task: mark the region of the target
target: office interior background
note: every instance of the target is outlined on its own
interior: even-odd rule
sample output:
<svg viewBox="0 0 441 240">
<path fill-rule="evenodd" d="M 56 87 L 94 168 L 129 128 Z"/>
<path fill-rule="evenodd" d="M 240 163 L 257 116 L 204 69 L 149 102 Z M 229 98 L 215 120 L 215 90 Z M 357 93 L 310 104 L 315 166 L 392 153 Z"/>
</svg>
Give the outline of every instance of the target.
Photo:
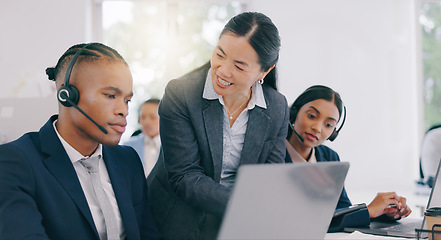
<svg viewBox="0 0 441 240">
<path fill-rule="evenodd" d="M 419 152 L 423 135 L 429 124 L 436 124 L 437 114 L 430 119 L 425 112 L 425 80 L 423 70 L 422 32 L 425 26 L 430 28 L 430 21 L 421 17 L 422 9 L 427 2 L 438 4 L 438 1 L 409 0 L 271 0 L 247 0 L 237 1 L 215 0 L 142 0 L 122 1 L 100 0 L 28 0 L 24 1 L 4 1 L 0 10 L 0 73 L 0 142 L 13 140 L 30 130 L 37 130 L 57 109 L 54 84 L 46 79 L 45 68 L 54 65 L 67 48 L 76 43 L 96 41 L 103 42 L 117 49 L 128 61 L 134 76 L 135 96 L 130 106 L 129 125 L 123 139 L 127 139 L 137 127 L 136 116 L 137 105 L 150 97 L 160 97 L 167 82 L 208 61 L 220 30 L 229 18 L 241 11 L 259 11 L 270 17 L 279 29 L 282 41 L 282 45 L 278 67 L 279 89 L 291 104 L 302 91 L 314 84 L 328 85 L 340 93 L 347 109 L 346 122 L 336 141 L 325 143 L 338 152 L 342 161 L 351 163 L 345 186 L 353 203 L 370 202 L 378 191 L 394 191 L 411 199 L 414 192 L 415 181 L 418 177 Z"/>
</svg>

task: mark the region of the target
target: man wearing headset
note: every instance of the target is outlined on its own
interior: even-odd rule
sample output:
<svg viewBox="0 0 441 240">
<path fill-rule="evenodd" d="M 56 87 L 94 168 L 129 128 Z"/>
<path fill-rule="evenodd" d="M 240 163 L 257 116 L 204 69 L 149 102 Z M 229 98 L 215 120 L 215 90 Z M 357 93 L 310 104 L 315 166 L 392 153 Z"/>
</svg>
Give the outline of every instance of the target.
<svg viewBox="0 0 441 240">
<path fill-rule="evenodd" d="M 28 133 L 14 141 L 0 146 L 0 239 L 160 239 L 161 237 L 151 216 L 150 207 L 147 201 L 147 187 L 139 157 L 132 148 L 117 145 L 125 128 L 129 102 L 132 96 L 132 77 L 126 62 L 114 49 L 98 43 L 72 45 L 60 58 L 56 66 L 45 70 L 50 80 L 54 80 L 58 90 L 59 114 L 52 116 L 39 132 Z"/>
</svg>

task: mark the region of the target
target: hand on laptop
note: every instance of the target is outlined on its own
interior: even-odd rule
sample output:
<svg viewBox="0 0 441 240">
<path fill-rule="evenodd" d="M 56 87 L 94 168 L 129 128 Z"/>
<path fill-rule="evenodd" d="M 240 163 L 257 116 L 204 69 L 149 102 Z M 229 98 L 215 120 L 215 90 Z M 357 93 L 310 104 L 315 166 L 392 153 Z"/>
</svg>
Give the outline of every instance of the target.
<svg viewBox="0 0 441 240">
<path fill-rule="evenodd" d="M 370 218 L 375 218 L 385 214 L 388 218 L 397 220 L 408 216 L 412 211 L 406 203 L 406 198 L 398 195 L 394 192 L 386 192 L 384 193 L 378 193 L 374 199 L 367 207 L 369 212 Z"/>
</svg>

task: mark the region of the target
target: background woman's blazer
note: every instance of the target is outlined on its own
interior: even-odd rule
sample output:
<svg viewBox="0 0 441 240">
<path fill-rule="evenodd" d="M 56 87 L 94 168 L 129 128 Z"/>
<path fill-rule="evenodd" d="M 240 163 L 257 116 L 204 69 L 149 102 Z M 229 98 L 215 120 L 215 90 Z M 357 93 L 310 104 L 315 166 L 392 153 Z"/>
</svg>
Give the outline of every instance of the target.
<svg viewBox="0 0 441 240">
<path fill-rule="evenodd" d="M 160 130 L 162 145 L 162 152 L 155 167 L 148 178 L 149 190 L 149 199 L 152 205 L 153 214 L 165 239 L 186 239 L 199 225 L 207 212 L 222 219 L 232 189 L 220 184 L 223 152 L 223 107 L 218 100 L 207 100 L 202 97 L 205 82 L 210 65 L 209 63 L 178 79 L 170 81 L 166 88 L 165 94 L 159 106 L 160 124 Z M 262 84 L 267 110 L 256 105 L 249 113 L 249 118 L 239 165 L 247 164 L 270 163 L 283 163 L 286 153 L 285 140 L 287 133 L 289 112 L 286 99 L 283 95 L 270 87 Z"/>
</svg>

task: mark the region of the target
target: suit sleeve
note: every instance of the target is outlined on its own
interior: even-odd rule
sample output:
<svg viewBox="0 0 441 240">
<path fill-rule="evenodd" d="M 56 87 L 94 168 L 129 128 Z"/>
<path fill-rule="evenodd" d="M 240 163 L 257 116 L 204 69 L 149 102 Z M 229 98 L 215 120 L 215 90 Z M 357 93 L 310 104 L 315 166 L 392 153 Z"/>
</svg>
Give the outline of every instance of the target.
<svg viewBox="0 0 441 240">
<path fill-rule="evenodd" d="M 34 174 L 21 151 L 10 144 L 0 145 L 0 234 L 0 239 L 25 239 L 29 238 L 36 239 L 48 239 L 42 224 L 43 219 L 34 200 L 35 188 Z"/>
<path fill-rule="evenodd" d="M 162 144 L 165 168 L 168 174 L 169 180 L 172 190 L 188 204 L 197 208 L 211 213 L 219 217 L 223 215 L 227 204 L 230 193 L 230 189 L 216 182 L 210 177 L 206 175 L 204 167 L 201 163 L 201 155 L 199 151 L 198 139 L 194 128 L 202 127 L 204 126 L 194 126 L 191 121 L 185 96 L 185 92 L 182 90 L 181 81 L 171 81 L 167 87 L 159 108 L 161 140 Z"/>
<path fill-rule="evenodd" d="M 338 201 L 336 209 L 340 208 L 344 208 L 347 207 L 352 206 L 352 204 L 349 198 L 345 189 L 345 187 L 343 187 L 340 197 Z M 333 156 L 329 159 L 332 159 L 332 161 L 340 161 L 339 155 L 334 151 L 330 149 L 329 148 L 330 152 L 330 156 L 331 155 Z"/>
<path fill-rule="evenodd" d="M 274 114 L 270 117 L 276 119 L 277 126 L 279 126 L 277 130 L 277 136 L 275 140 L 274 146 L 271 151 L 267 159 L 266 158 L 266 163 L 285 163 L 285 158 L 287 153 L 285 140 L 287 136 L 288 132 L 289 116 L 289 110 L 286 99 L 283 95 L 278 94 L 276 103 L 269 103 L 279 108 L 281 108 L 271 112 Z"/>
<path fill-rule="evenodd" d="M 162 236 L 158 229 L 157 225 L 152 215 L 150 202 L 146 201 L 145 201 L 143 213 L 143 220 L 142 218 L 143 223 L 141 229 L 141 239 L 155 240 L 159 240 L 162 239 Z M 145 196 L 147 197 L 147 188 L 146 186 Z"/>
<path fill-rule="evenodd" d="M 341 208 L 345 208 L 351 206 L 352 206 L 352 204 L 348 197 L 344 187 L 343 187 L 340 197 L 338 201 L 336 209 Z"/>
</svg>

